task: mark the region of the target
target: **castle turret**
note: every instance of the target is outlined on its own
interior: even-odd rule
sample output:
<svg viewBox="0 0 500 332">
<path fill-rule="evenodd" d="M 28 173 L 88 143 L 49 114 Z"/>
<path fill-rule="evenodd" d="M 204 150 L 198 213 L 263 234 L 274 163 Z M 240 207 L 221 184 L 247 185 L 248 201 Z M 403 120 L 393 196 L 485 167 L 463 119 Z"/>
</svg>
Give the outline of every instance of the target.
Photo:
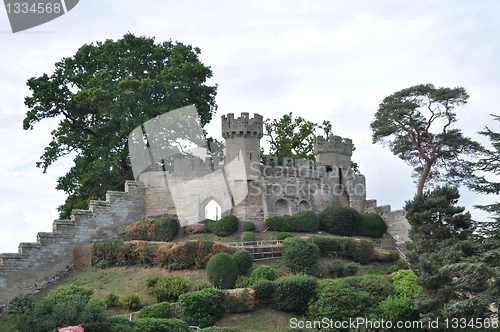
<svg viewBox="0 0 500 332">
<path fill-rule="evenodd" d="M 316 161 L 322 165 L 327 167 L 340 168 L 345 170 L 350 169 L 352 152 L 352 139 L 343 138 L 338 136 L 333 136 L 325 140 L 322 136 L 315 137 L 314 148 L 314 152 L 316 157 Z"/>
<path fill-rule="evenodd" d="M 263 117 L 255 113 L 253 118 L 249 118 L 249 113 L 241 113 L 241 117 L 235 118 L 233 113 L 230 113 L 226 116 L 222 116 L 222 135 L 226 142 L 226 148 L 225 163 L 226 165 L 235 159 L 239 161 L 243 160 L 245 167 L 247 176 L 254 175 L 258 173 L 260 161 L 260 140 L 263 135 Z"/>
</svg>

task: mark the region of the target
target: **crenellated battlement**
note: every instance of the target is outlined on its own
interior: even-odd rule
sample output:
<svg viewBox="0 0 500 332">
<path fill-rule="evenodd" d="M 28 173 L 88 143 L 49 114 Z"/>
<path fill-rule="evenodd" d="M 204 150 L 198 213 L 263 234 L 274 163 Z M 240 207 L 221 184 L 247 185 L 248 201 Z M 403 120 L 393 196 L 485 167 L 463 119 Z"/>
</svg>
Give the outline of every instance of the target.
<svg viewBox="0 0 500 332">
<path fill-rule="evenodd" d="M 221 117 L 222 125 L 222 134 L 225 139 L 236 136 L 251 137 L 262 138 L 263 134 L 263 116 L 255 113 L 253 118 L 249 118 L 249 113 L 242 112 L 240 117 L 236 118 L 234 117 L 234 113 L 230 113 Z"/>
<path fill-rule="evenodd" d="M 316 155 L 323 153 L 335 153 L 350 156 L 352 155 L 352 149 L 353 145 L 351 139 L 345 138 L 338 136 L 332 136 L 327 139 L 326 140 L 323 136 L 319 136 L 315 138 L 314 146 L 314 150 Z"/>
</svg>

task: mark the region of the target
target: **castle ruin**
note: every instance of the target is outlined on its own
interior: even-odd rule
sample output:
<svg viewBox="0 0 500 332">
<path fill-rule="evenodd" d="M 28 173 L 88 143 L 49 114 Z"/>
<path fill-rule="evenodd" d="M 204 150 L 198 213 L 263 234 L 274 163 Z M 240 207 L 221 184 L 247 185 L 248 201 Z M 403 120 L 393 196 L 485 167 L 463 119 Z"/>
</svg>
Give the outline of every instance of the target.
<svg viewBox="0 0 500 332">
<path fill-rule="evenodd" d="M 279 165 L 277 157 L 266 156 L 265 162 L 261 163 L 260 141 L 263 136 L 263 116 L 256 114 L 252 117 L 247 112 L 238 117 L 231 114 L 222 117 L 222 135 L 226 142 L 225 160 L 221 163 L 209 158 L 174 159 L 173 170 L 140 173 L 139 181 L 126 181 L 125 192 L 107 192 L 106 201 L 90 201 L 89 210 L 73 210 L 71 220 L 54 220 L 52 233 L 39 232 L 35 243 L 20 243 L 18 253 L 0 253 L 0 305 L 18 293 L 36 293 L 58 278 L 61 274 L 74 268 L 74 249 L 100 239 L 123 237 L 125 227 L 134 222 L 148 218 L 168 214 L 178 214 L 181 227 L 207 220 L 206 207 L 214 202 L 220 209 L 221 215 L 234 214 L 242 221 L 254 221 L 259 231 L 265 228 L 265 218 L 277 215 L 290 215 L 309 209 L 319 212 L 330 206 L 349 206 L 362 213 L 380 211 L 388 226 L 388 232 L 399 243 L 407 242 L 409 225 L 402 210 L 391 211 L 389 206 L 377 207 L 376 200 L 366 200 L 366 182 L 364 176 L 351 170 L 352 143 L 350 139 L 334 136 L 328 138 L 316 137 L 314 144 L 315 161 L 286 158 Z"/>
</svg>

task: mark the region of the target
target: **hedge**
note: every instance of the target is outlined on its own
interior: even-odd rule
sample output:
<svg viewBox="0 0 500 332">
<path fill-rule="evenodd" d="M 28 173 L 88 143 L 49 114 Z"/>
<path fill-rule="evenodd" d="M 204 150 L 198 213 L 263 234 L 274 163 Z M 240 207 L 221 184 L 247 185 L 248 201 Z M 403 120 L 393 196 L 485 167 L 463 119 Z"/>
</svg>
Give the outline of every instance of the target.
<svg viewBox="0 0 500 332">
<path fill-rule="evenodd" d="M 216 322 L 220 318 L 221 318 L 224 312 L 224 308 L 223 303 L 225 295 L 224 291 L 213 288 L 206 288 L 199 291 L 194 291 L 181 295 L 178 302 L 181 309 L 183 319 L 190 325 L 197 326 L 202 328 L 210 326 Z"/>
<path fill-rule="evenodd" d="M 359 229 L 362 222 L 362 218 L 360 214 L 354 209 L 350 207 L 334 206 L 335 207 L 330 207 L 324 210 L 318 214 L 319 220 L 319 229 L 326 231 L 332 234 L 347 236 L 353 236 L 359 233 Z"/>
<path fill-rule="evenodd" d="M 368 213 L 364 214 L 361 214 L 361 222 L 359 230 L 357 235 L 375 238 L 382 237 L 385 232 L 387 231 L 387 227 L 385 223 L 382 218 L 378 214 L 374 213 Z"/>
<path fill-rule="evenodd" d="M 178 233 L 179 227 L 178 219 L 171 216 L 166 216 L 164 217 L 160 217 L 153 219 L 144 220 L 133 223 L 129 225 L 125 228 L 125 239 L 128 241 L 134 240 L 147 241 L 163 241 L 165 242 L 173 240 Z"/>
<path fill-rule="evenodd" d="M 347 237 L 321 236 L 312 236 L 308 239 L 318 246 L 320 251 L 320 256 L 327 256 L 345 258 L 351 259 L 362 264 L 365 264 L 371 261 L 374 256 L 375 250 L 372 242 L 364 239 L 355 239 Z"/>
<path fill-rule="evenodd" d="M 319 224 L 319 220 L 318 216 L 315 211 L 311 210 L 303 210 L 294 215 L 293 216 L 291 222 L 291 230 L 298 232 L 314 232 L 318 230 Z"/>
<path fill-rule="evenodd" d="M 317 245 L 301 238 L 292 238 L 294 239 L 283 242 L 283 248 L 282 259 L 283 263 L 291 272 L 300 273 L 310 273 L 317 267 L 320 256 L 320 251 Z"/>
<path fill-rule="evenodd" d="M 206 224 L 210 226 L 208 226 L 209 231 L 219 236 L 226 236 L 231 234 L 237 231 L 238 227 L 238 219 L 236 216 L 232 215 L 228 215 L 221 218 L 221 219 L 214 223 Z"/>
<path fill-rule="evenodd" d="M 306 275 L 291 275 L 278 279 L 276 282 L 276 288 L 273 295 L 273 300 L 272 307 L 278 310 L 292 313 L 300 315 L 305 314 L 307 310 L 309 301 L 315 294 L 317 283 L 317 279 Z"/>
</svg>

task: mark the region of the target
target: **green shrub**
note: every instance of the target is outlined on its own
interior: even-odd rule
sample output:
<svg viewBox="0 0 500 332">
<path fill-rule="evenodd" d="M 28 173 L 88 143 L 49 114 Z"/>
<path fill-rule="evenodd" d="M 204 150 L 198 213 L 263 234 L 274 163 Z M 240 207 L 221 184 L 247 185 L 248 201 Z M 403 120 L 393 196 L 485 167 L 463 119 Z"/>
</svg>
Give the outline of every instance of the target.
<svg viewBox="0 0 500 332">
<path fill-rule="evenodd" d="M 185 321 L 178 319 L 173 319 L 151 318 L 139 318 L 131 321 L 132 325 L 139 331 L 144 332 L 166 332 L 164 331 L 173 332 L 192 332 L 188 325 Z"/>
<path fill-rule="evenodd" d="M 26 294 L 19 294 L 9 299 L 5 305 L 4 310 L 7 314 L 23 314 L 27 312 L 33 308 L 35 303 L 33 299 L 30 295 Z"/>
<path fill-rule="evenodd" d="M 267 218 L 266 221 L 269 230 L 279 231 L 282 232 L 286 232 L 291 231 L 291 221 L 292 217 L 290 216 L 285 215 L 283 216 L 276 216 Z"/>
<path fill-rule="evenodd" d="M 277 279 L 279 275 L 279 271 L 267 265 L 260 265 L 253 271 L 252 272 L 250 276 L 254 282 L 256 282 L 260 280 L 266 280 L 273 281 Z"/>
<path fill-rule="evenodd" d="M 93 289 L 81 286 L 79 286 L 72 284 L 68 284 L 70 285 L 65 285 L 59 286 L 49 291 L 45 297 L 45 299 L 54 303 L 59 303 L 76 298 L 81 298 L 86 303 L 89 301 L 93 293 Z"/>
<path fill-rule="evenodd" d="M 262 279 L 258 281 L 252 286 L 252 289 L 254 289 L 257 298 L 260 302 L 265 303 L 272 303 L 273 296 L 276 289 L 276 282 L 267 280 L 266 279 Z"/>
<path fill-rule="evenodd" d="M 172 318 L 172 313 L 171 304 L 168 302 L 162 302 L 149 306 L 145 307 L 140 310 L 140 317 L 143 318 L 166 318 L 164 319 Z"/>
<path fill-rule="evenodd" d="M 387 321 L 416 321 L 420 320 L 419 312 L 413 309 L 415 302 L 416 301 L 412 298 L 402 296 L 398 296 L 390 295 L 390 296 L 381 302 L 380 301 L 379 307 L 381 311 L 381 318 Z"/>
<path fill-rule="evenodd" d="M 318 216 L 316 212 L 312 210 L 302 210 L 297 213 L 292 217 L 291 224 L 291 230 L 298 232 L 314 232 L 318 230 L 319 224 L 319 220 Z"/>
<path fill-rule="evenodd" d="M 144 305 L 142 299 L 139 294 L 135 293 L 122 297 L 121 301 L 125 308 L 129 310 L 135 310 L 140 308 Z"/>
<path fill-rule="evenodd" d="M 250 278 L 246 276 L 240 275 L 237 279 L 235 283 L 235 288 L 249 288 L 252 286 L 253 282 L 254 281 Z"/>
<path fill-rule="evenodd" d="M 241 275 L 246 275 L 252 266 L 254 261 L 253 259 L 253 255 L 247 250 L 238 250 L 233 256 L 234 259 L 238 267 L 239 273 Z"/>
<path fill-rule="evenodd" d="M 213 283 L 215 287 L 223 289 L 228 289 L 233 288 L 236 280 L 239 274 L 239 270 L 237 264 L 233 258 L 233 257 L 225 253 L 221 253 L 213 256 L 207 263 L 206 272 L 208 280 Z"/>
<path fill-rule="evenodd" d="M 244 331 L 237 327 L 223 327 L 211 326 L 213 327 L 209 327 L 201 329 L 200 331 L 205 332 L 242 332 Z"/>
<path fill-rule="evenodd" d="M 283 244 L 282 260 L 284 265 L 292 272 L 299 272 L 310 273 L 317 267 L 320 256 L 320 251 L 318 246 L 311 242 L 301 238 L 295 238 L 290 241 L 285 241 Z"/>
<path fill-rule="evenodd" d="M 232 215 L 228 215 L 223 217 L 215 223 L 211 223 L 209 228 L 211 232 L 219 236 L 226 236 L 231 234 L 237 231 L 238 227 L 238 219 L 236 216 Z"/>
<path fill-rule="evenodd" d="M 206 288 L 201 290 L 187 293 L 180 296 L 178 302 L 182 312 L 183 317 L 189 325 L 197 326 L 202 328 L 210 326 L 223 316 L 224 310 L 223 302 L 224 298 L 224 291 L 212 288 Z"/>
<path fill-rule="evenodd" d="M 398 259 L 390 266 L 387 272 L 389 274 L 390 274 L 399 270 L 405 270 L 409 269 L 409 265 L 408 264 L 405 260 L 401 259 Z"/>
<path fill-rule="evenodd" d="M 402 297 L 414 298 L 419 291 L 422 287 L 415 284 L 415 280 L 416 276 L 412 270 L 406 269 L 408 270 L 399 270 L 390 274 L 389 276 L 393 281 L 394 291 L 394 295 Z"/>
<path fill-rule="evenodd" d="M 240 237 L 240 241 L 243 242 L 251 242 L 250 245 L 255 245 L 256 243 L 255 244 L 256 239 L 256 235 L 252 232 L 243 232 Z"/>
<path fill-rule="evenodd" d="M 382 218 L 378 214 L 374 213 L 368 213 L 364 214 L 361 214 L 361 222 L 359 230 L 358 235 L 376 238 L 382 237 L 385 232 L 387 231 L 387 227 L 385 223 Z"/>
<path fill-rule="evenodd" d="M 357 263 L 351 262 L 345 266 L 345 274 L 350 275 L 348 276 L 353 276 L 358 272 L 359 266 Z"/>
<path fill-rule="evenodd" d="M 346 236 L 353 236 L 359 233 L 359 229 L 362 221 L 361 215 L 355 209 L 348 207 L 338 206 L 330 207 L 326 209 L 318 214 L 319 220 L 319 228 L 330 233 L 335 234 Z"/>
<path fill-rule="evenodd" d="M 128 241 L 134 240 L 147 241 L 161 241 L 168 242 L 175 238 L 179 229 L 179 224 L 176 218 L 168 216 L 164 217 L 160 217 L 153 219 L 138 221 L 126 227 L 125 232 L 125 239 Z"/>
<path fill-rule="evenodd" d="M 244 227 L 244 231 L 247 231 L 252 232 L 256 230 L 256 227 L 254 223 L 249 221 L 247 221 L 246 223 L 245 221 Z"/>
<path fill-rule="evenodd" d="M 214 288 L 214 286 L 211 282 L 207 281 L 205 282 L 199 283 L 192 287 L 192 291 L 198 291 L 207 288 Z"/>
<path fill-rule="evenodd" d="M 337 259 L 338 260 L 334 260 L 330 266 L 328 268 L 328 272 L 332 274 L 335 277 L 340 278 L 344 276 L 344 265 L 342 261 Z"/>
<path fill-rule="evenodd" d="M 113 293 L 110 293 L 105 296 L 105 300 L 106 306 L 108 309 L 112 307 L 116 307 L 120 305 L 120 298 L 117 294 Z"/>
<path fill-rule="evenodd" d="M 272 307 L 278 310 L 301 315 L 306 313 L 309 300 L 314 296 L 317 285 L 317 279 L 306 275 L 293 275 L 281 278 L 276 281 L 276 288 L 274 292 Z"/>
<path fill-rule="evenodd" d="M 169 302 L 176 302 L 179 296 L 187 292 L 188 282 L 183 276 L 173 275 L 168 276 L 160 275 L 151 275 L 146 280 L 146 286 L 151 294 L 153 295 L 158 303 L 166 301 Z"/>
<path fill-rule="evenodd" d="M 347 249 L 349 258 L 352 258 L 353 260 L 362 264 L 365 264 L 371 261 L 374 251 L 374 247 L 372 242 L 367 240 L 355 240 L 349 245 Z"/>
<path fill-rule="evenodd" d="M 287 238 L 291 238 L 296 236 L 292 234 L 287 232 L 279 232 L 277 236 L 277 240 L 285 240 Z"/>
</svg>

